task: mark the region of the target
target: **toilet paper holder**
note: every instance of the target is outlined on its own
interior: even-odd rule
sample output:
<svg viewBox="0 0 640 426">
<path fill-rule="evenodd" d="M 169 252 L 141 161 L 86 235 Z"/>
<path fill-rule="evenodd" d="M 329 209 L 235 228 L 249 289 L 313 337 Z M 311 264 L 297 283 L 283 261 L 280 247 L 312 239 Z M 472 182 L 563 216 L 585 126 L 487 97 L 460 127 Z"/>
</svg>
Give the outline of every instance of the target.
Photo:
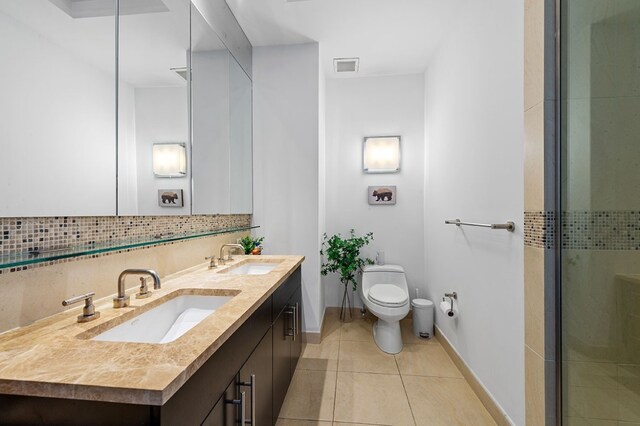
<svg viewBox="0 0 640 426">
<path fill-rule="evenodd" d="M 442 300 L 444 301 L 442 302 L 446 301 L 446 297 L 450 299 L 450 306 L 452 311 L 453 309 L 453 303 L 454 299 L 457 300 L 457 292 L 453 291 L 455 292 L 449 293 L 445 293 L 445 294 Z"/>
</svg>

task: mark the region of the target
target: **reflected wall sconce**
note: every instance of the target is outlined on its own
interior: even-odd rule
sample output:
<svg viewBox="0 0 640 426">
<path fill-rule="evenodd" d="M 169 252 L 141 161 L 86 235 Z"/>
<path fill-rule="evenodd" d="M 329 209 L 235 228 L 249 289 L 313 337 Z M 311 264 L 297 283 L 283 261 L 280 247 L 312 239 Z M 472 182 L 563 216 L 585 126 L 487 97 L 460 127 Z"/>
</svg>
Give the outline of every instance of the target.
<svg viewBox="0 0 640 426">
<path fill-rule="evenodd" d="M 401 136 L 384 136 L 382 137 L 365 137 L 363 144 L 363 171 L 366 173 L 396 173 L 400 170 L 401 152 L 400 146 Z"/>
<path fill-rule="evenodd" d="M 186 176 L 187 163 L 186 152 L 186 143 L 158 143 L 153 145 L 153 172 L 156 177 L 182 177 Z"/>
</svg>

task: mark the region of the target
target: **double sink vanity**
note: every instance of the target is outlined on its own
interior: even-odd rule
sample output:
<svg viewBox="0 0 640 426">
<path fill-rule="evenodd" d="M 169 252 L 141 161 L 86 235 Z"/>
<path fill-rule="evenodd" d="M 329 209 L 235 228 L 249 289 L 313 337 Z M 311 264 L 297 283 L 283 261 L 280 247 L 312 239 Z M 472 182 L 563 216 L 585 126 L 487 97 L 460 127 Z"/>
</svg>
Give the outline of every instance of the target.
<svg viewBox="0 0 640 426">
<path fill-rule="evenodd" d="M 79 309 L 72 309 L 0 335 L 0 424 L 97 424 L 216 425 L 239 424 L 266 425 L 275 423 L 301 352 L 301 256 L 243 256 L 226 265 L 211 269 L 206 263 L 165 278 L 160 289 L 153 290 L 147 298 L 131 298 L 127 306 L 116 309 L 109 298 L 97 301 L 95 307 L 100 316 L 92 321 L 78 322 Z"/>
</svg>

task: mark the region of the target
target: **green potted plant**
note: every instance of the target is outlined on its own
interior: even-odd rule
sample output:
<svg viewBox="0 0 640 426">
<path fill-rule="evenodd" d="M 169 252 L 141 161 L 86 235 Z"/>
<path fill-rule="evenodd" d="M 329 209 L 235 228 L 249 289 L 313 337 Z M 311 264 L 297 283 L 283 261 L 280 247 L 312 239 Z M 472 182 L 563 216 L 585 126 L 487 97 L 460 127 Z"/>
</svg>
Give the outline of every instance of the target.
<svg viewBox="0 0 640 426">
<path fill-rule="evenodd" d="M 264 237 L 260 237 L 254 238 L 249 235 L 244 237 L 240 240 L 240 244 L 244 247 L 245 255 L 254 254 L 256 255 L 261 254 L 262 248 L 262 242 L 264 239 Z"/>
<path fill-rule="evenodd" d="M 339 233 L 330 237 L 325 233 L 323 236 L 322 248 L 320 252 L 321 256 L 326 256 L 326 263 L 323 259 L 321 273 L 324 277 L 330 273 L 338 273 L 340 281 L 344 286 L 344 291 L 340 316 L 341 320 L 345 321 L 347 311 L 351 319 L 351 303 L 348 292 L 348 283 L 352 284 L 353 291 L 356 291 L 358 283 L 357 284 L 356 274 L 361 271 L 363 266 L 369 264 L 374 264 L 373 260 L 360 257 L 360 250 L 367 245 L 373 240 L 373 233 L 370 232 L 360 237 L 356 236 L 354 229 L 351 229 L 349 238 L 343 238 Z"/>
</svg>

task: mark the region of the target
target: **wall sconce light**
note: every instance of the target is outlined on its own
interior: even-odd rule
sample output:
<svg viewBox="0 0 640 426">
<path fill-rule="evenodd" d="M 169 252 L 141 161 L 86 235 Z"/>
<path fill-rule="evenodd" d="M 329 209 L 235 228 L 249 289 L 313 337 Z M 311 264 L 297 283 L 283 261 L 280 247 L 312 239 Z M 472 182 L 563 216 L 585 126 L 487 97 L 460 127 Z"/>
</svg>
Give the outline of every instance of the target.
<svg viewBox="0 0 640 426">
<path fill-rule="evenodd" d="M 400 169 L 401 154 L 400 145 L 401 136 L 386 136 L 384 137 L 365 137 L 363 148 L 363 171 L 366 173 L 397 173 Z"/>
<path fill-rule="evenodd" d="M 153 172 L 156 177 L 181 177 L 186 176 L 187 161 L 186 156 L 186 144 L 182 143 L 159 143 L 153 145 Z"/>
</svg>

